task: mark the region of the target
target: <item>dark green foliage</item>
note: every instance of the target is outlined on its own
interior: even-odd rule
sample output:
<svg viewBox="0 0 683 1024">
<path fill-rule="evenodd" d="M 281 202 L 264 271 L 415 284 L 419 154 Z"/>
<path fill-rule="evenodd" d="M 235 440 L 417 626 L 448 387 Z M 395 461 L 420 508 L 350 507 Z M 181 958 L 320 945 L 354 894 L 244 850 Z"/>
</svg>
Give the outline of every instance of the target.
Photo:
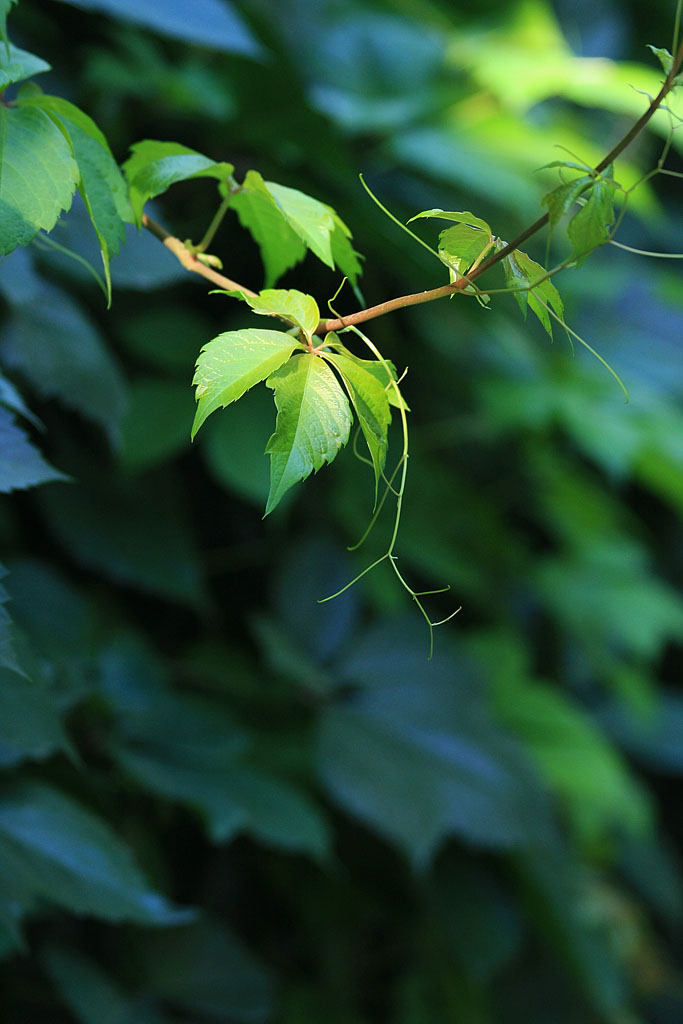
<svg viewBox="0 0 683 1024">
<path fill-rule="evenodd" d="M 599 175 L 595 168 L 671 71 L 675 46 L 643 55 L 643 21 L 653 41 L 669 43 L 674 14 L 634 1 L 605 9 L 605 24 L 638 47 L 622 61 L 575 56 L 567 39 L 592 47 L 591 7 L 560 26 L 547 3 L 490 3 L 467 12 L 433 0 L 396 4 L 286 0 L 276 10 L 265 0 L 82 0 L 44 5 L 0 1 L 0 252 L 0 538 L 0 1020 L 16 1024 L 679 1024 L 683 1011 L 680 777 L 683 772 L 682 601 L 683 331 L 679 260 L 644 261 L 608 245 L 616 226 L 628 246 L 675 254 L 680 237 L 679 178 L 659 174 L 630 190 L 655 165 L 680 173 L 680 97 L 672 93 L 643 136 Z M 362 250 L 366 304 L 456 283 L 547 210 L 550 225 L 459 294 L 359 324 L 370 340 L 319 323 L 358 308 Z M 146 213 L 229 279 L 219 295 L 139 225 Z M 628 385 L 629 406 L 601 362 L 565 343 L 564 317 Z M 463 605 L 429 650 L 428 630 L 395 574 L 436 619 Z M 419 247 L 378 210 L 356 179 L 363 171 L 376 197 L 426 244 Z M 557 142 L 572 159 L 552 160 Z"/>
</svg>

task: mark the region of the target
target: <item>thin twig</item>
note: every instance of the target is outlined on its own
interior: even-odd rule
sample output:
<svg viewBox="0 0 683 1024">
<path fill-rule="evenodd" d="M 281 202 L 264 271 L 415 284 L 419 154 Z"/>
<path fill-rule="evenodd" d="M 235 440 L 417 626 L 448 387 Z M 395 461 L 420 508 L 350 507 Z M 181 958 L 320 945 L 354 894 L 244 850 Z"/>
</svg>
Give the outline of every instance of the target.
<svg viewBox="0 0 683 1024">
<path fill-rule="evenodd" d="M 451 283 L 435 288 L 394 298 L 343 317 L 320 321 L 315 333 L 320 335 L 350 327 L 386 314 L 395 310 L 439 299 L 465 290 L 487 270 L 501 261 L 544 227 L 548 221 L 550 215 L 546 212 L 511 241 L 483 261 L 480 265 Z M 181 240 L 171 235 L 159 224 L 143 213 L 141 224 L 171 250 L 186 269 L 199 275 L 228 291 L 242 291 L 245 295 L 254 297 L 257 293 L 227 277 L 201 262 Z M 671 69 L 667 75 L 660 91 L 640 118 L 594 169 L 596 175 L 604 171 L 643 130 L 673 87 L 683 61 L 683 41 L 681 41 L 674 56 Z"/>
<path fill-rule="evenodd" d="M 201 262 L 187 247 L 182 241 L 168 232 L 159 224 L 143 213 L 142 218 L 142 225 L 164 244 L 177 258 L 185 269 L 198 274 L 227 291 L 241 291 L 246 295 L 253 297 L 258 294 L 243 285 L 236 282 Z"/>
<path fill-rule="evenodd" d="M 447 285 L 395 298 L 344 317 L 322 321 L 318 327 L 317 334 L 338 330 L 381 316 L 394 310 L 435 300 L 464 290 L 482 274 L 518 248 L 547 224 L 550 215 L 546 212 L 511 241 L 482 262 L 477 268 Z M 671 70 L 666 77 L 660 91 L 640 118 L 600 162 L 595 168 L 596 175 L 604 171 L 643 130 L 673 87 L 683 59 L 683 40 L 674 57 Z"/>
</svg>

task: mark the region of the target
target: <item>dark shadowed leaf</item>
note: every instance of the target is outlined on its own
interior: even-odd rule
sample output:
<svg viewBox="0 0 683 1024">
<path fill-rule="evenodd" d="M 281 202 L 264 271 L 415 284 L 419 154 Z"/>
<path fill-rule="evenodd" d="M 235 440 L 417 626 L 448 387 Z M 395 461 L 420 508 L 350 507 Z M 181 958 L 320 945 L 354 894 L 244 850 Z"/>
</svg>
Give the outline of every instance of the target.
<svg viewBox="0 0 683 1024">
<path fill-rule="evenodd" d="M 110 826 L 64 794 L 51 787 L 35 783 L 25 783 L 6 788 L 0 806 L 0 897 L 14 889 L 30 903 L 39 899 L 47 899 L 75 913 L 96 916 L 109 921 L 131 920 L 141 924 L 170 925 L 186 919 L 188 912 L 175 909 L 159 894 L 151 890 L 128 849 L 116 836 Z"/>
<path fill-rule="evenodd" d="M 262 51 L 242 18 L 227 0 L 164 0 L 163 4 L 155 0 L 60 0 L 84 10 L 102 13 L 114 18 L 135 23 L 164 35 L 227 52 L 256 56 Z"/>
<path fill-rule="evenodd" d="M 195 1019 L 199 1016 L 208 1021 L 233 1021 L 237 1024 L 263 1024 L 271 1017 L 272 983 L 268 972 L 232 931 L 207 917 L 199 922 L 156 934 L 139 951 L 141 966 L 147 990 L 177 1010 L 185 1012 Z"/>
<path fill-rule="evenodd" d="M 0 407 L 0 492 L 4 493 L 33 487 L 44 483 L 69 480 L 67 476 L 50 465 L 28 439 L 26 433 L 16 423 L 11 413 L 6 409 Z"/>
<path fill-rule="evenodd" d="M 416 864 L 425 865 L 443 840 L 453 833 L 471 844 L 494 848 L 508 848 L 541 840 L 551 834 L 548 806 L 534 774 L 517 744 L 491 720 L 482 691 L 467 666 L 438 652 L 430 663 L 423 649 L 419 673 L 413 672 L 409 643 L 404 640 L 386 662 L 383 681 L 355 697 L 331 705 L 322 716 L 318 741 L 318 770 L 332 797 L 349 811 L 397 843 Z M 353 675 L 366 676 L 363 656 L 353 658 Z M 372 676 L 382 663 L 379 648 L 367 667 Z M 401 649 L 410 655 L 407 662 L 400 658 Z M 386 681 L 393 662 L 395 674 Z"/>
</svg>

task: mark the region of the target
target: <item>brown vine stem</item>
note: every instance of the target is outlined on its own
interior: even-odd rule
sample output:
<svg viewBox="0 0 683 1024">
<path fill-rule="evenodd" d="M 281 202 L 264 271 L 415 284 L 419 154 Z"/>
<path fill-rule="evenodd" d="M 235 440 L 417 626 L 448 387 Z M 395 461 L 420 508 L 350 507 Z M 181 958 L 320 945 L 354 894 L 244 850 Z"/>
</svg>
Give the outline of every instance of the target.
<svg viewBox="0 0 683 1024">
<path fill-rule="evenodd" d="M 182 241 L 168 232 L 159 224 L 143 213 L 142 218 L 142 225 L 164 244 L 177 258 L 184 268 L 192 272 L 197 273 L 221 288 L 230 291 L 241 291 L 246 295 L 253 297 L 258 294 L 243 285 L 236 282 L 201 262 L 194 253 L 192 253 Z"/>
<path fill-rule="evenodd" d="M 477 268 L 454 282 L 440 287 L 398 297 L 343 317 L 321 321 L 316 333 L 321 334 L 364 322 L 398 309 L 431 301 L 456 293 L 465 289 L 487 270 L 502 260 L 545 226 L 549 218 L 547 211 L 511 241 L 482 262 Z M 660 91 L 640 118 L 600 162 L 595 169 L 596 175 L 605 170 L 642 131 L 673 87 L 683 59 L 683 40 L 674 55 L 671 69 L 667 75 Z"/>
<path fill-rule="evenodd" d="M 322 335 L 370 320 L 399 309 L 435 300 L 464 290 L 486 271 L 509 255 L 547 224 L 550 215 L 545 213 L 507 244 L 487 258 L 467 275 L 459 277 L 457 281 L 439 287 L 397 297 L 342 317 L 320 321 L 315 334 Z M 229 291 L 241 291 L 246 295 L 254 297 L 257 293 L 236 282 L 201 262 L 180 239 L 173 236 L 144 213 L 142 219 L 142 225 L 169 248 L 187 270 L 198 274 L 220 287 Z M 601 161 L 595 168 L 595 174 L 601 174 L 643 130 L 673 87 L 683 61 L 683 41 L 680 41 L 670 69 L 659 92 L 639 119 Z"/>
</svg>

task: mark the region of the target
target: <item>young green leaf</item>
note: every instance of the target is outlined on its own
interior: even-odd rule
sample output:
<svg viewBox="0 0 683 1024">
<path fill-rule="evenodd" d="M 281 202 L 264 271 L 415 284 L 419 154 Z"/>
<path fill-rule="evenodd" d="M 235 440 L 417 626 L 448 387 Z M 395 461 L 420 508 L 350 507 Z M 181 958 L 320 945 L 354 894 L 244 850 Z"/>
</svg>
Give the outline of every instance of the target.
<svg viewBox="0 0 683 1024">
<path fill-rule="evenodd" d="M 351 241 L 351 231 L 335 211 L 329 208 L 332 215 L 335 226 L 331 236 L 331 249 L 334 262 L 344 276 L 348 278 L 361 302 L 362 298 L 356 288 L 357 282 L 362 273 L 362 269 L 359 260 L 359 255 L 353 248 Z"/>
<path fill-rule="evenodd" d="M 193 383 L 196 387 L 197 410 L 192 429 L 193 438 L 209 415 L 220 407 L 224 407 L 240 398 L 249 388 L 262 381 L 287 361 L 295 348 L 302 347 L 296 338 L 283 332 L 258 329 L 247 329 L 223 333 L 203 347 L 197 362 Z"/>
<path fill-rule="evenodd" d="M 449 220 L 483 230 L 491 237 L 492 233 L 490 226 L 486 221 L 468 212 L 458 212 L 444 211 L 440 209 L 432 209 L 420 213 L 411 218 L 408 223 L 421 218 L 437 218 Z"/>
<path fill-rule="evenodd" d="M 308 248 L 331 269 L 337 264 L 354 286 L 360 273 L 360 266 L 350 242 L 350 230 L 332 208 L 297 190 L 266 181 L 255 171 L 249 171 L 242 185 L 232 198 L 231 206 L 237 213 L 241 223 L 252 235 L 259 246 L 266 273 L 266 284 L 270 286 L 287 270 L 302 260 Z"/>
<path fill-rule="evenodd" d="M 0 163 L 2 170 L 0 177 L 0 256 L 6 255 L 18 246 L 26 246 L 40 229 L 51 230 L 62 211 L 70 207 L 80 173 L 67 139 L 44 112 L 30 108 L 12 108 L 0 105 Z"/>
<path fill-rule="evenodd" d="M 331 209 L 326 205 L 298 190 L 268 181 L 266 187 L 282 211 L 288 223 L 308 248 L 324 263 L 330 268 L 334 268 L 331 246 L 331 236 L 336 227 Z"/>
<path fill-rule="evenodd" d="M 391 416 L 387 392 L 374 373 L 369 373 L 358 361 L 351 359 L 343 353 L 326 353 L 325 358 L 334 365 L 341 375 L 348 392 L 369 450 L 375 474 L 376 493 L 385 463 L 388 444 L 387 434 Z"/>
<path fill-rule="evenodd" d="M 273 390 L 278 411 L 276 429 L 266 446 L 266 453 L 271 455 L 271 483 L 265 515 L 274 509 L 288 489 L 324 464 L 333 460 L 341 446 L 347 442 L 352 419 L 348 401 L 335 375 L 322 358 L 310 353 L 304 353 L 271 374 L 265 384 Z"/>
<path fill-rule="evenodd" d="M 464 223 L 459 223 L 439 233 L 439 255 L 444 263 L 455 272 L 455 277 L 465 274 L 475 261 L 479 259 L 491 244 L 491 236 L 483 231 Z"/>
<path fill-rule="evenodd" d="M 303 259 L 306 253 L 306 246 L 288 223 L 282 211 L 268 190 L 262 177 L 257 171 L 249 170 L 240 189 L 231 199 L 231 208 L 235 210 L 242 226 L 248 230 L 259 247 L 265 270 L 265 282 L 268 287 L 274 284 L 280 276 Z"/>
<path fill-rule="evenodd" d="M 543 205 L 547 206 L 550 225 L 554 226 L 576 201 L 591 185 L 594 179 L 591 175 L 585 175 L 568 182 L 564 182 L 543 197 L 541 201 Z"/>
<path fill-rule="evenodd" d="M 658 59 L 666 75 L 670 74 L 673 64 L 673 58 L 670 52 L 665 48 L 658 48 L 651 44 L 647 44 L 647 46 Z"/>
<path fill-rule="evenodd" d="M 508 286 L 515 289 L 514 293 L 524 317 L 528 304 L 552 339 L 552 324 L 546 305 L 550 305 L 559 317 L 563 317 L 563 303 L 558 291 L 549 278 L 541 281 L 546 274 L 546 270 L 522 251 L 516 250 L 502 260 Z"/>
<path fill-rule="evenodd" d="M 0 47 L 0 90 L 5 88 L 9 85 L 24 80 L 33 76 L 50 70 L 51 66 L 39 57 L 9 43 L 6 47 Z"/>
<path fill-rule="evenodd" d="M 132 155 L 123 165 L 130 189 L 130 200 L 137 223 L 140 227 L 143 208 L 146 201 L 164 192 L 174 183 L 199 177 L 210 177 L 224 183 L 229 183 L 234 168 L 231 164 L 214 161 L 195 151 L 177 143 L 152 140 L 145 140 L 131 146 Z"/>
<path fill-rule="evenodd" d="M 609 239 L 609 230 L 614 221 L 614 183 L 603 177 L 595 181 L 588 194 L 585 204 L 572 218 L 567 229 L 568 237 L 573 247 L 573 257 L 579 265 L 593 250 L 604 243 Z"/>
<path fill-rule="evenodd" d="M 309 339 L 313 334 L 320 320 L 320 314 L 317 304 L 312 296 L 293 289 L 288 290 L 280 289 L 267 289 L 261 291 L 258 296 L 248 296 L 242 291 L 225 293 L 239 298 L 246 302 L 256 314 L 275 315 L 286 318 L 292 325 L 300 328 Z"/>
<path fill-rule="evenodd" d="M 382 362 L 376 359 L 368 360 L 358 357 L 343 345 L 334 333 L 330 333 L 325 340 L 330 339 L 329 344 L 344 354 L 346 358 L 355 363 L 359 368 L 375 377 L 385 390 L 389 404 L 394 407 L 410 411 L 408 406 L 403 397 L 390 382 L 398 382 L 398 375 L 395 366 L 391 360 L 386 359 Z M 391 375 L 389 379 L 387 367 Z"/>
<path fill-rule="evenodd" d="M 133 216 L 128 199 L 125 181 L 113 157 L 106 139 L 93 120 L 74 105 L 61 98 L 39 94 L 21 102 L 25 105 L 43 110 L 57 125 L 69 139 L 80 173 L 78 186 L 99 241 L 105 276 L 108 299 L 111 294 L 109 267 L 110 257 L 118 253 L 120 245 L 125 238 L 125 222 L 132 222 Z"/>
</svg>

